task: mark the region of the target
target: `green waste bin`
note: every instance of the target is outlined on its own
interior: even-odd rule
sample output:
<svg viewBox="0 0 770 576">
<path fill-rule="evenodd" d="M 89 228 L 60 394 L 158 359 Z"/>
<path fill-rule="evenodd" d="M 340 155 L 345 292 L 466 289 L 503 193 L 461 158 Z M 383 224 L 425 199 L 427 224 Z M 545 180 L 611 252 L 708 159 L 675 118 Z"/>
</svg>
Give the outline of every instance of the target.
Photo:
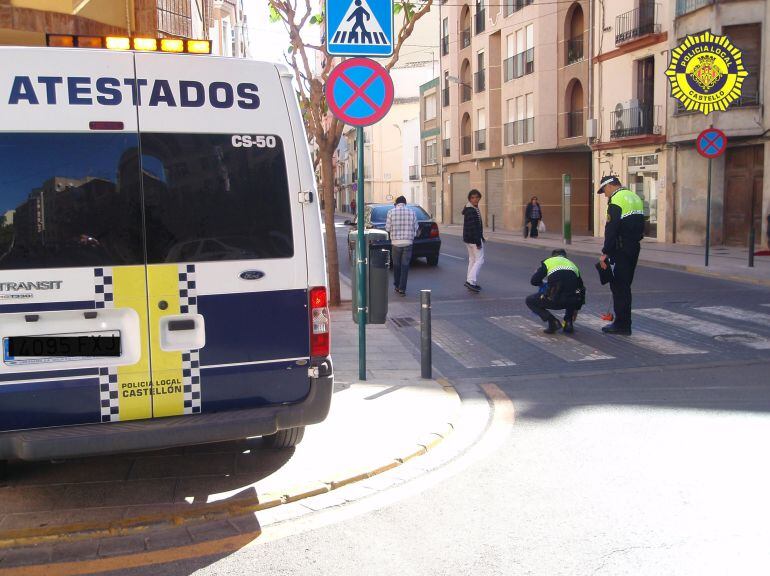
<svg viewBox="0 0 770 576">
<path fill-rule="evenodd" d="M 366 229 L 365 234 L 365 245 L 369 255 L 366 279 L 367 309 L 366 324 L 383 324 L 387 321 L 388 303 L 389 262 L 390 258 L 389 248 L 377 245 L 388 240 L 387 232 L 375 229 Z M 358 241 L 357 233 L 355 230 L 351 235 L 351 239 L 354 243 L 352 279 L 352 313 L 354 322 L 358 323 L 358 286 L 357 259 Z"/>
</svg>

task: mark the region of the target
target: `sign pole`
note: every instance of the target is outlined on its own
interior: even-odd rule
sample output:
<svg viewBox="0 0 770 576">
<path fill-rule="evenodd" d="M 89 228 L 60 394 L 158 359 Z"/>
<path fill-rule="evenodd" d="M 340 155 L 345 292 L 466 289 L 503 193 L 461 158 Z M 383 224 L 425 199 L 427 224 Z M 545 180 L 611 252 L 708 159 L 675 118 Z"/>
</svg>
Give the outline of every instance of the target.
<svg viewBox="0 0 770 576">
<path fill-rule="evenodd" d="M 710 238 L 711 220 L 711 205 L 712 183 L 712 159 L 708 158 L 708 163 L 707 198 L 706 231 L 705 254 L 705 266 L 708 267 L 709 265 Z"/>
<path fill-rule="evenodd" d="M 366 320 L 367 295 L 366 270 L 368 256 L 366 252 L 364 212 L 365 197 L 364 192 L 364 128 L 360 126 L 356 128 L 357 146 L 358 175 L 356 207 L 357 211 L 357 272 L 358 309 L 359 351 L 359 380 L 366 381 Z"/>
<path fill-rule="evenodd" d="M 563 240 L 566 245 L 570 245 L 572 241 L 571 224 L 571 174 L 563 174 L 563 197 L 562 201 L 563 211 Z"/>
</svg>

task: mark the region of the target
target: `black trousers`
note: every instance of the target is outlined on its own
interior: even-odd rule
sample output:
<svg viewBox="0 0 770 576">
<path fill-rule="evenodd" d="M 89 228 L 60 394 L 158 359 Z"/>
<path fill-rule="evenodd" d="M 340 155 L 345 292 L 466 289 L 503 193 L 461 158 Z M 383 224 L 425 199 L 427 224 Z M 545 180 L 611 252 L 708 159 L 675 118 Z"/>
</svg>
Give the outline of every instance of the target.
<svg viewBox="0 0 770 576">
<path fill-rule="evenodd" d="M 564 317 L 564 321 L 572 320 L 574 316 L 575 310 L 575 306 L 567 306 L 554 302 L 542 297 L 541 293 L 537 293 L 527 297 L 525 301 L 529 309 L 537 315 L 545 322 L 552 320 L 557 321 L 553 314 L 550 313 L 549 310 L 565 310 Z"/>
<path fill-rule="evenodd" d="M 537 238 L 539 233 L 538 228 L 540 219 L 529 219 L 527 225 L 528 235 L 533 238 Z"/>
<path fill-rule="evenodd" d="M 614 322 L 616 326 L 627 328 L 631 328 L 632 293 L 631 288 L 640 252 L 640 245 L 635 247 L 616 252 L 612 257 L 614 264 L 614 279 L 610 284 L 610 286 L 613 296 L 615 318 Z"/>
</svg>

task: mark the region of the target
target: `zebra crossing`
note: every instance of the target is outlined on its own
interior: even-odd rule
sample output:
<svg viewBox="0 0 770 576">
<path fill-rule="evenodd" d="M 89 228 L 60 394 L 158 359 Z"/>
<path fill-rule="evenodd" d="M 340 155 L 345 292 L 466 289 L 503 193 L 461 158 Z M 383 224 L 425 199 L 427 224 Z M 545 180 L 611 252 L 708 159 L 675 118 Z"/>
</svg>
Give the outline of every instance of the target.
<svg viewBox="0 0 770 576">
<path fill-rule="evenodd" d="M 707 357 L 733 359 L 736 354 L 753 355 L 770 349 L 770 314 L 757 310 L 727 306 L 699 306 L 679 312 L 662 308 L 645 308 L 633 311 L 636 319 L 632 336 L 605 336 L 600 329 L 607 323 L 594 311 L 585 310 L 578 316 L 575 335 L 543 334 L 543 324 L 536 319 L 520 315 L 494 315 L 483 318 L 460 317 L 455 321 L 445 318 L 434 319 L 432 333 L 434 345 L 465 369 L 484 369 L 507 368 L 509 372 L 530 371 L 537 365 L 543 365 L 545 359 L 575 367 L 612 362 L 621 357 L 627 362 L 649 365 L 665 364 L 675 357 L 681 362 L 695 361 Z M 411 337 L 416 337 L 420 325 L 416 325 Z M 440 353 L 433 358 L 440 361 Z"/>
</svg>

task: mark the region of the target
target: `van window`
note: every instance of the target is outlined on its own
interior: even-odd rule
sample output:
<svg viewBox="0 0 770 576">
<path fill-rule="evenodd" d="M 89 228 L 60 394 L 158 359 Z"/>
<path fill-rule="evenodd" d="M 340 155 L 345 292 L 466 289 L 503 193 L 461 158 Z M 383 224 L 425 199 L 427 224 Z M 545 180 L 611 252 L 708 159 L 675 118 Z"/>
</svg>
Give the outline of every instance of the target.
<svg viewBox="0 0 770 576">
<path fill-rule="evenodd" d="M 0 132 L 0 269 L 18 269 L 104 266 L 142 264 L 144 260 L 141 227 L 141 197 L 136 177 L 128 174 L 138 169 L 138 137 L 131 133 L 20 133 Z"/>
<path fill-rule="evenodd" d="M 283 147 L 280 137 L 267 137 L 265 147 L 247 147 L 231 135 L 209 134 L 141 133 L 143 190 L 145 201 L 148 263 L 220 261 L 229 260 L 291 258 L 294 252 L 289 189 Z"/>
</svg>

